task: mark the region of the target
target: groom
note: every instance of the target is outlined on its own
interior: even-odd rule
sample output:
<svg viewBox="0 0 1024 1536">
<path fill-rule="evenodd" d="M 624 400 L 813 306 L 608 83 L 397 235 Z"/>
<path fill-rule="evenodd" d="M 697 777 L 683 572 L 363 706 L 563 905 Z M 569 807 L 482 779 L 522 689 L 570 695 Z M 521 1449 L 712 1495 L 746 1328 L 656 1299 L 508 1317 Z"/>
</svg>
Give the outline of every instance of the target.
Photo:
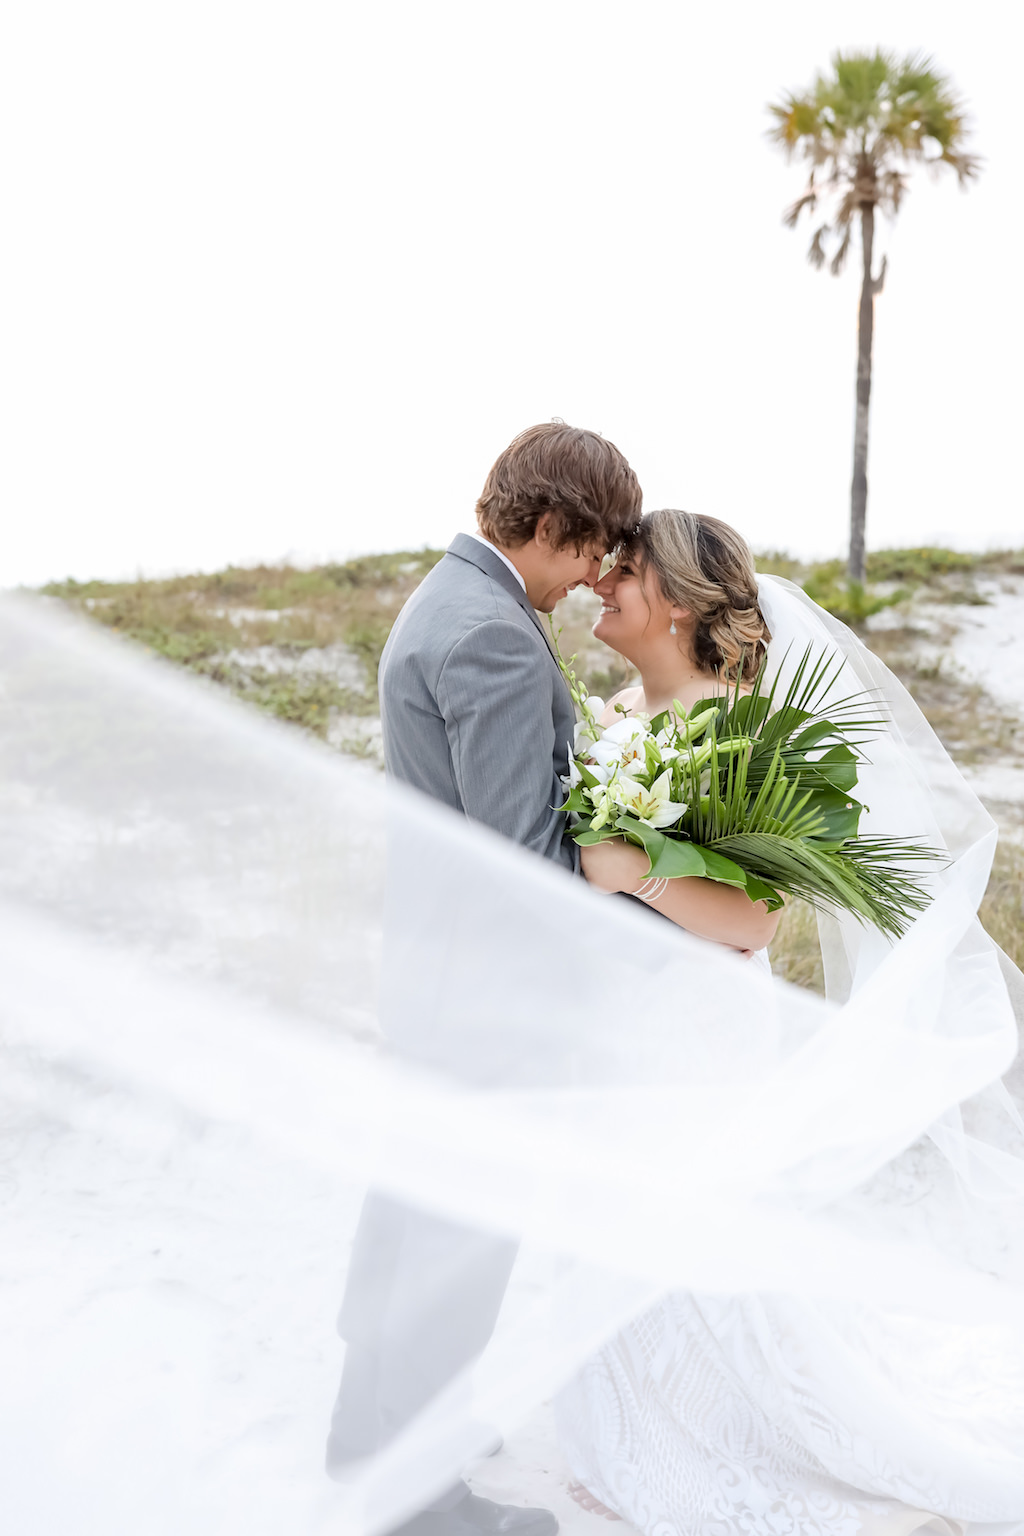
<svg viewBox="0 0 1024 1536">
<path fill-rule="evenodd" d="M 573 872 L 579 857 L 558 807 L 575 720 L 573 705 L 540 621 L 572 587 L 596 583 L 603 558 L 639 521 L 641 494 L 635 475 L 616 447 L 595 433 L 552 422 L 523 431 L 495 461 L 477 504 L 478 534 L 459 534 L 401 612 L 381 657 L 380 696 L 386 769 L 394 776 Z M 483 1350 L 494 1327 L 516 1252 L 515 1244 L 450 1223 L 371 1192 L 360 1218 L 339 1326 L 347 1351 L 327 1449 L 328 1474 L 341 1479 L 352 1464 L 380 1449 L 464 1367 Z M 401 1527 L 401 1536 L 551 1536 L 558 1524 L 548 1511 L 501 1505 L 476 1496 L 461 1481 Z M 442 1295 L 426 1293 L 424 1275 L 450 1274 Z"/>
</svg>

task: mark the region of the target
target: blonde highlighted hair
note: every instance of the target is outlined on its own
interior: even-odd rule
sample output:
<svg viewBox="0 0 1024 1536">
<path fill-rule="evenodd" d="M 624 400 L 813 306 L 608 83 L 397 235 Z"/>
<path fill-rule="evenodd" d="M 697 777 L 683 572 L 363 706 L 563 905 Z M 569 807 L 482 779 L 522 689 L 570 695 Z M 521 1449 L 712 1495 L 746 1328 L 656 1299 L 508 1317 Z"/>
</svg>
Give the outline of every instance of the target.
<svg viewBox="0 0 1024 1536">
<path fill-rule="evenodd" d="M 729 681 L 751 682 L 763 662 L 771 636 L 757 603 L 757 581 L 752 554 L 745 540 L 731 526 L 717 519 L 670 508 L 645 514 L 636 531 L 621 547 L 621 554 L 640 566 L 641 575 L 654 573 L 667 600 L 692 612 L 695 621 L 693 644 L 696 662 L 703 670 L 714 671 Z"/>
</svg>

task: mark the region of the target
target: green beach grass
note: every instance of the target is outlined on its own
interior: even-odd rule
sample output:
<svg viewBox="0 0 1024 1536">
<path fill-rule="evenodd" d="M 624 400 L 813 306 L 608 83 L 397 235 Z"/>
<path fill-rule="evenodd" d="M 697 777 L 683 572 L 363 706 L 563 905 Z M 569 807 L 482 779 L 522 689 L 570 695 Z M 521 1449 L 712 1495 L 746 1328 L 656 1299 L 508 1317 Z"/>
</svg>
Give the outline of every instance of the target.
<svg viewBox="0 0 1024 1536">
<path fill-rule="evenodd" d="M 128 582 L 53 582 L 41 590 L 124 637 L 228 690 L 252 705 L 324 739 L 337 717 L 372 717 L 378 712 L 377 667 L 386 638 L 403 603 L 444 552 L 426 548 L 371 556 L 304 569 L 285 564 Z M 850 586 L 840 560 L 807 564 L 775 550 L 758 554 L 758 570 L 797 581 L 818 602 L 855 627 L 908 688 L 956 761 L 965 764 L 993 758 L 1024 761 L 1021 721 L 999 708 L 982 687 L 920 660 L 915 643 L 914 603 L 984 604 L 978 580 L 1024 574 L 1024 550 L 973 554 L 936 547 L 881 550 L 868 555 L 866 587 Z M 991 934 L 1018 964 L 1024 964 L 1024 847 L 1010 838 L 1001 839 L 981 916 Z M 823 990 L 814 912 L 796 901 L 786 910 L 771 952 L 775 971 L 798 986 Z M 579 654 L 579 668 L 593 691 L 607 697 L 630 681 L 630 668 L 591 639 L 592 616 L 569 604 L 559 640 L 564 655 Z M 343 664 L 303 667 L 304 654 L 331 655 L 332 646 Z M 894 609 L 884 629 L 864 631 L 865 620 L 886 608 Z"/>
</svg>

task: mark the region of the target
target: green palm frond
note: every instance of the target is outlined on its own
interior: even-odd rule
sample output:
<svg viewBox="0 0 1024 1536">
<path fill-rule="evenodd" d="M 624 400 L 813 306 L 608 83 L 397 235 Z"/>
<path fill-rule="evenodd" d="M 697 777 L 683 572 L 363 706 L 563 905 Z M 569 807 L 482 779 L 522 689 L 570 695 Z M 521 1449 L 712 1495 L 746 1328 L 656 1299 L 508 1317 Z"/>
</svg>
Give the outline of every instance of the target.
<svg viewBox="0 0 1024 1536">
<path fill-rule="evenodd" d="M 692 714 L 711 706 L 718 709 L 717 733 L 722 736 L 746 734 L 751 718 L 758 722 L 754 749 L 755 755 L 770 743 L 788 744 L 792 739 L 828 722 L 847 737 L 852 730 L 872 735 L 885 728 L 891 715 L 879 690 L 861 689 L 831 697 L 841 680 L 845 662 L 840 652 L 816 654 L 810 645 L 797 660 L 785 693 L 779 694 L 779 680 L 788 663 L 792 647 L 786 651 L 775 679 L 766 687 L 765 669 L 760 670 L 747 694 L 741 694 L 737 684 L 727 696 L 699 701 Z"/>
<path fill-rule="evenodd" d="M 896 939 L 907 929 L 912 914 L 925 910 L 930 898 L 904 864 L 936 858 L 935 851 L 919 844 L 880 839 L 873 840 L 874 847 L 859 849 L 852 857 L 849 845 L 840 852 L 821 850 L 798 839 L 768 832 L 743 832 L 711 840 L 707 848 L 730 859 L 767 886 L 801 898 L 819 910 L 851 912 Z"/>
<path fill-rule="evenodd" d="M 723 856 L 752 878 L 751 895 L 784 892 L 830 910 L 848 910 L 895 937 L 904 931 L 912 914 L 923 909 L 929 899 L 906 865 L 935 862 L 943 856 L 922 844 L 891 838 L 862 838 L 857 831 L 862 805 L 852 796 L 865 747 L 889 722 L 889 707 L 875 690 L 842 691 L 845 661 L 841 653 L 816 653 L 810 646 L 796 660 L 784 690 L 778 680 L 790 659 L 788 651 L 776 679 L 766 685 L 763 667 L 745 696 L 735 687 L 725 699 L 700 702 L 691 713 L 716 705 L 713 735 L 721 743 L 750 732 L 748 750 L 723 756 L 714 747 L 708 763 L 706 790 L 691 806 L 684 828 L 701 851 Z M 690 761 L 695 762 L 695 745 L 690 743 Z"/>
</svg>

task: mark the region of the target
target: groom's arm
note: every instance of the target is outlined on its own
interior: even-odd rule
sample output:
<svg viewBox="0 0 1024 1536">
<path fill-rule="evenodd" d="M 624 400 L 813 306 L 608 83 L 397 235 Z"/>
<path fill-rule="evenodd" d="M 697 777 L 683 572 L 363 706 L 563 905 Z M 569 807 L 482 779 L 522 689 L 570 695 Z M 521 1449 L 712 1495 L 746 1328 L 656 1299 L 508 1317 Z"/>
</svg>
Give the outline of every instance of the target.
<svg viewBox="0 0 1024 1536">
<path fill-rule="evenodd" d="M 477 626 L 454 646 L 440 673 L 436 699 L 443 715 L 456 785 L 466 814 L 519 843 L 570 868 L 579 867 L 575 846 L 564 839 L 565 815 L 556 809 L 566 798 L 553 764 L 556 747 L 552 710 L 551 663 L 530 634 L 512 622 L 491 619 Z"/>
</svg>

